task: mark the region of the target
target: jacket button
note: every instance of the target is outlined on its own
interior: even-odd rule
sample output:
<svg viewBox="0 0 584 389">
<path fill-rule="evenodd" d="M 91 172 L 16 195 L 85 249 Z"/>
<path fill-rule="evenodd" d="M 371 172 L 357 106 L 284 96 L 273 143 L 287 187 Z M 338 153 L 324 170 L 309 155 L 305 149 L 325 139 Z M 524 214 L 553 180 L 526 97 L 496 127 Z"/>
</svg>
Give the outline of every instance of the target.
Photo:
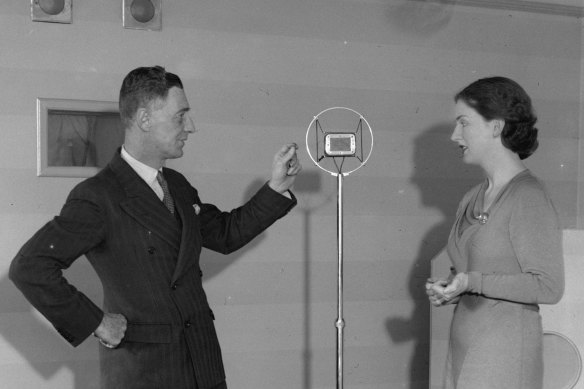
<svg viewBox="0 0 584 389">
<path fill-rule="evenodd" d="M 151 246 L 147 248 L 147 250 L 149 254 L 154 254 L 156 250 L 156 248 Z"/>
<path fill-rule="evenodd" d="M 187 328 L 191 327 L 191 323 L 190 321 L 186 321 L 184 324 L 185 328 Z"/>
<path fill-rule="evenodd" d="M 171 286 L 172 290 L 176 290 L 178 286 L 178 283 L 175 283 Z"/>
</svg>

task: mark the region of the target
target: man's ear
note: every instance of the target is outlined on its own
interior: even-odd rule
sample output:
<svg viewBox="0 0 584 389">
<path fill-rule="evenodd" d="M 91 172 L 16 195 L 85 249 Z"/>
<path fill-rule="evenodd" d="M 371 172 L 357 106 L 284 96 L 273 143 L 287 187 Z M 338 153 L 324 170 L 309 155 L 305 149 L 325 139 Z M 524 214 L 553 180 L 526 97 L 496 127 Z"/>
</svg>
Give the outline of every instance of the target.
<svg viewBox="0 0 584 389">
<path fill-rule="evenodd" d="M 493 137 L 495 138 L 500 136 L 503 130 L 505 125 L 505 121 L 501 119 L 495 119 L 491 122 L 493 122 Z"/>
<path fill-rule="evenodd" d="M 150 115 L 149 111 L 145 108 L 138 108 L 137 112 L 136 113 L 136 122 L 139 127 L 144 131 L 149 131 L 150 129 Z"/>
</svg>

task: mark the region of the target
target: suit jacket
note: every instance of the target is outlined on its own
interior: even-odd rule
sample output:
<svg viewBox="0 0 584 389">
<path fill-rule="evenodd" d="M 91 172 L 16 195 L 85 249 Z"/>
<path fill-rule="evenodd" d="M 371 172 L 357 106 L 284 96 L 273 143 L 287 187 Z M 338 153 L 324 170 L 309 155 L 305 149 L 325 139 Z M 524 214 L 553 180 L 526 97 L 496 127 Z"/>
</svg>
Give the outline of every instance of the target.
<svg viewBox="0 0 584 389">
<path fill-rule="evenodd" d="M 118 388 L 209 388 L 223 381 L 225 377 L 220 348 L 213 322 L 214 318 L 203 289 L 199 258 L 202 247 L 224 253 L 233 252 L 247 243 L 290 210 L 297 201 L 276 193 L 266 184 L 244 205 L 229 212 L 222 212 L 213 205 L 202 203 L 196 191 L 180 173 L 165 168 L 164 173 L 175 202 L 177 218 L 170 213 L 152 190 L 121 157 L 118 151 L 108 166 L 93 177 L 82 182 L 72 190 L 59 215 L 39 230 L 22 248 L 12 262 L 9 276 L 33 306 L 41 312 L 67 341 L 76 346 L 92 334 L 101 322 L 104 311 L 123 314 L 128 320 L 128 327 L 121 345 L 115 350 L 100 347 L 102 388 Z M 82 255 L 86 255 L 102 282 L 104 295 L 103 310 L 65 280 L 61 272 Z"/>
</svg>

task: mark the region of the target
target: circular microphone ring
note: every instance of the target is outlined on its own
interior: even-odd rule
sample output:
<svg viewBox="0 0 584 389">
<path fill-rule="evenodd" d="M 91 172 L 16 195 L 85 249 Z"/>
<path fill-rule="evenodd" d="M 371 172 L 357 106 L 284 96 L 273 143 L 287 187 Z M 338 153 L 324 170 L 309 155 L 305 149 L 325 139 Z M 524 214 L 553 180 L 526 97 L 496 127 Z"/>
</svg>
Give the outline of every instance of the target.
<svg viewBox="0 0 584 389">
<path fill-rule="evenodd" d="M 372 153 L 373 149 L 373 133 L 371 127 L 365 118 L 358 112 L 350 108 L 344 107 L 331 107 L 324 110 L 315 116 L 314 116 L 307 129 L 305 139 L 306 148 L 309 156 L 315 165 L 319 167 L 320 169 L 329 173 L 334 176 L 338 176 L 340 174 L 347 176 L 351 173 L 359 169 L 366 164 L 370 157 Z M 346 110 L 352 112 L 358 116 L 360 120 L 364 122 L 368 128 L 371 139 L 371 145 L 367 157 L 363 160 L 359 166 L 351 170 L 346 172 L 334 171 L 329 170 L 319 164 L 315 159 L 312 154 L 309 147 L 308 143 L 308 139 L 311 127 L 317 122 L 320 116 L 327 112 L 333 110 Z"/>
</svg>

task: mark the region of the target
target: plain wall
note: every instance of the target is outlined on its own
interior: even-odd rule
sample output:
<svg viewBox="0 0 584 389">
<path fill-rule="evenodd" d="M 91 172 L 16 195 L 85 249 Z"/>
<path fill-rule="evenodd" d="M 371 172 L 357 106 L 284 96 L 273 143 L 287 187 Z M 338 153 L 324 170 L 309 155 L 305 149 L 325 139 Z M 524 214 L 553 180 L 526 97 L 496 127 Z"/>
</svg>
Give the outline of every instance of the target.
<svg viewBox="0 0 584 389">
<path fill-rule="evenodd" d="M 533 98 L 539 117 L 541 147 L 527 165 L 547 183 L 566 228 L 577 227 L 581 218 L 582 169 L 578 167 L 581 150 L 582 20 L 576 16 L 463 6 L 450 2 L 359 0 L 292 1 L 288 0 L 163 0 L 162 31 L 129 30 L 122 27 L 121 2 L 73 0 L 73 24 L 32 23 L 27 1 L 5 0 L 0 3 L 0 179 L 4 182 L 0 195 L 0 386 L 8 388 L 98 388 L 97 342 L 91 338 L 74 350 L 27 303 L 7 278 L 9 263 L 23 243 L 60 210 L 69 191 L 81 178 L 36 177 L 37 145 L 35 104 L 37 97 L 116 101 L 122 79 L 131 68 L 159 64 L 182 77 L 198 131 L 187 141 L 184 158 L 168 163 L 185 174 L 205 200 L 227 209 L 243 203 L 269 176 L 273 154 L 284 142 L 297 141 L 304 170 L 297 182 L 298 207 L 240 252 L 226 257 L 205 251 L 203 258 L 205 285 L 215 316 L 231 389 L 284 388 L 335 388 L 337 294 L 336 179 L 313 166 L 304 148 L 304 136 L 313 116 L 330 107 L 349 107 L 363 114 L 375 133 L 375 149 L 367 165 L 344 179 L 344 303 L 345 335 L 344 382 L 348 388 L 427 388 L 429 377 L 430 311 L 422 287 L 430 272 L 430 259 L 443 246 L 461 195 L 482 178 L 475 168 L 461 164 L 457 147 L 451 142 L 453 94 L 481 76 L 504 75 L 519 81 Z M 99 302 L 102 288 L 84 258 L 66 272 L 72 283 Z"/>
</svg>

